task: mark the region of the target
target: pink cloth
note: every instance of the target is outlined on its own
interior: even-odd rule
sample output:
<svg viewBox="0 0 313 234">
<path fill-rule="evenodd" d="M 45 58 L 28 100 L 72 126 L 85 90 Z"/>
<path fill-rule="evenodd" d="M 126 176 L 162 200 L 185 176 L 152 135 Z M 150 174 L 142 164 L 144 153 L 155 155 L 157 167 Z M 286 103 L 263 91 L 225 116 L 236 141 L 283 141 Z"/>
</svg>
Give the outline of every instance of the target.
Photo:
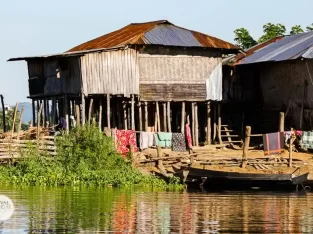
<svg viewBox="0 0 313 234">
<path fill-rule="evenodd" d="M 187 145 L 190 150 L 192 147 L 192 143 L 191 132 L 189 124 L 186 124 L 186 130 L 185 128 L 186 135 Z"/>
<path fill-rule="evenodd" d="M 138 151 L 136 141 L 136 136 L 134 130 L 116 130 L 116 142 L 117 152 L 124 155 L 130 152 L 130 147 L 133 147 L 134 152 L 136 152 Z"/>
</svg>

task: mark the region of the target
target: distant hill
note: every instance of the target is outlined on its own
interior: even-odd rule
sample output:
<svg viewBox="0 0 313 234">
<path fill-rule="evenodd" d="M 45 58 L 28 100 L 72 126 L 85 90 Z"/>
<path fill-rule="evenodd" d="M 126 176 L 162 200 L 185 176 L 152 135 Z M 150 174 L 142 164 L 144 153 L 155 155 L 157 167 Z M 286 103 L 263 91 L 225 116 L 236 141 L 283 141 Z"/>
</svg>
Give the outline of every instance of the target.
<svg viewBox="0 0 313 234">
<path fill-rule="evenodd" d="M 23 123 L 27 123 L 31 121 L 32 119 L 32 104 L 27 102 L 22 102 L 24 103 L 19 103 L 18 109 L 20 112 L 23 106 L 24 108 L 23 119 Z M 14 109 L 15 105 L 10 105 L 12 109 L 13 107 Z M 0 106 L 0 110 L 2 110 L 1 105 Z"/>
</svg>

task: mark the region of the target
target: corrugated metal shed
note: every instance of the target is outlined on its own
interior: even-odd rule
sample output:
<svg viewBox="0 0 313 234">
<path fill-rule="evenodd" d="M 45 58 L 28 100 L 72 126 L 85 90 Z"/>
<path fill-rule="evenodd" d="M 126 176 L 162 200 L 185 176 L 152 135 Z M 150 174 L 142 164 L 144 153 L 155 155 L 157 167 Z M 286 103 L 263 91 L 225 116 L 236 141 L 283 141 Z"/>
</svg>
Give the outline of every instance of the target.
<svg viewBox="0 0 313 234">
<path fill-rule="evenodd" d="M 102 36 L 82 44 L 71 49 L 67 52 L 105 48 L 124 46 L 129 45 L 160 45 L 173 46 L 196 47 L 213 48 L 235 50 L 239 49 L 237 46 L 217 38 L 187 29 L 179 27 L 165 20 L 151 22 L 131 24 L 118 30 Z"/>
<path fill-rule="evenodd" d="M 261 49 L 256 51 L 251 55 L 242 60 L 238 65 L 242 65 L 255 63 L 268 62 L 272 61 L 275 62 L 289 60 L 297 59 L 302 57 L 312 59 L 313 57 L 312 49 L 313 43 L 313 32 L 304 33 L 295 35 L 287 36 Z"/>
</svg>

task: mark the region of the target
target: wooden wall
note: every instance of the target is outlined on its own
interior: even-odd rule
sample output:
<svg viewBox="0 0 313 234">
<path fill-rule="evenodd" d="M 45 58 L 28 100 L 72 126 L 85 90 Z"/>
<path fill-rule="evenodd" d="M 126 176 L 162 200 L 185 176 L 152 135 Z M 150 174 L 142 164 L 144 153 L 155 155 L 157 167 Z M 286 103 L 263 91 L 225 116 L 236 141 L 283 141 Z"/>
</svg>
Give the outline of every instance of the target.
<svg viewBox="0 0 313 234">
<path fill-rule="evenodd" d="M 29 87 L 30 96 L 39 96 L 37 95 L 48 96 L 62 94 L 77 94 L 81 93 L 81 85 L 80 70 L 79 57 L 67 57 L 69 58 L 56 59 L 42 59 L 30 60 L 28 61 Z"/>
<path fill-rule="evenodd" d="M 184 100 L 195 101 L 204 101 L 206 98 L 206 79 L 208 79 L 211 73 L 218 64 L 221 63 L 221 57 L 219 53 L 215 51 L 196 50 L 192 51 L 194 49 L 173 48 L 171 49 L 167 48 L 162 51 L 159 49 L 154 51 L 148 50 L 140 51 L 139 55 L 140 83 L 140 95 L 142 100 L 147 101 L 151 101 L 155 100 L 162 101 L 180 101 Z"/>
<path fill-rule="evenodd" d="M 137 54 L 136 50 L 132 49 L 125 49 L 127 50 L 106 51 L 86 54 L 81 57 L 81 66 L 83 86 L 83 92 L 85 95 L 94 94 L 110 94 L 115 95 L 122 94 L 126 97 L 130 97 L 131 94 L 139 94 L 139 71 L 137 61 Z"/>
</svg>

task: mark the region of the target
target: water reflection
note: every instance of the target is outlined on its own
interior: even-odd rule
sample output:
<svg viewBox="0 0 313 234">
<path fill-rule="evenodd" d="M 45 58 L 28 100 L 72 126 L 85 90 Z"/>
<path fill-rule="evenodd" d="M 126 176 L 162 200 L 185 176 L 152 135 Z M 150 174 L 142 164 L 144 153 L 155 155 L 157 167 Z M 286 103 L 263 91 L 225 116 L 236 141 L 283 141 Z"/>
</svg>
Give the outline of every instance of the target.
<svg viewBox="0 0 313 234">
<path fill-rule="evenodd" d="M 130 233 L 272 233 L 313 233 L 313 194 L 309 193 L 304 195 L 279 193 L 241 193 L 227 192 L 219 193 L 165 192 L 124 189 L 89 189 L 75 188 L 9 187 L 1 190 L 0 194 L 5 194 L 13 200 L 16 210 L 14 215 L 10 220 L 0 223 L 0 233 L 41 232 L 93 233 L 97 232 Z"/>
</svg>

